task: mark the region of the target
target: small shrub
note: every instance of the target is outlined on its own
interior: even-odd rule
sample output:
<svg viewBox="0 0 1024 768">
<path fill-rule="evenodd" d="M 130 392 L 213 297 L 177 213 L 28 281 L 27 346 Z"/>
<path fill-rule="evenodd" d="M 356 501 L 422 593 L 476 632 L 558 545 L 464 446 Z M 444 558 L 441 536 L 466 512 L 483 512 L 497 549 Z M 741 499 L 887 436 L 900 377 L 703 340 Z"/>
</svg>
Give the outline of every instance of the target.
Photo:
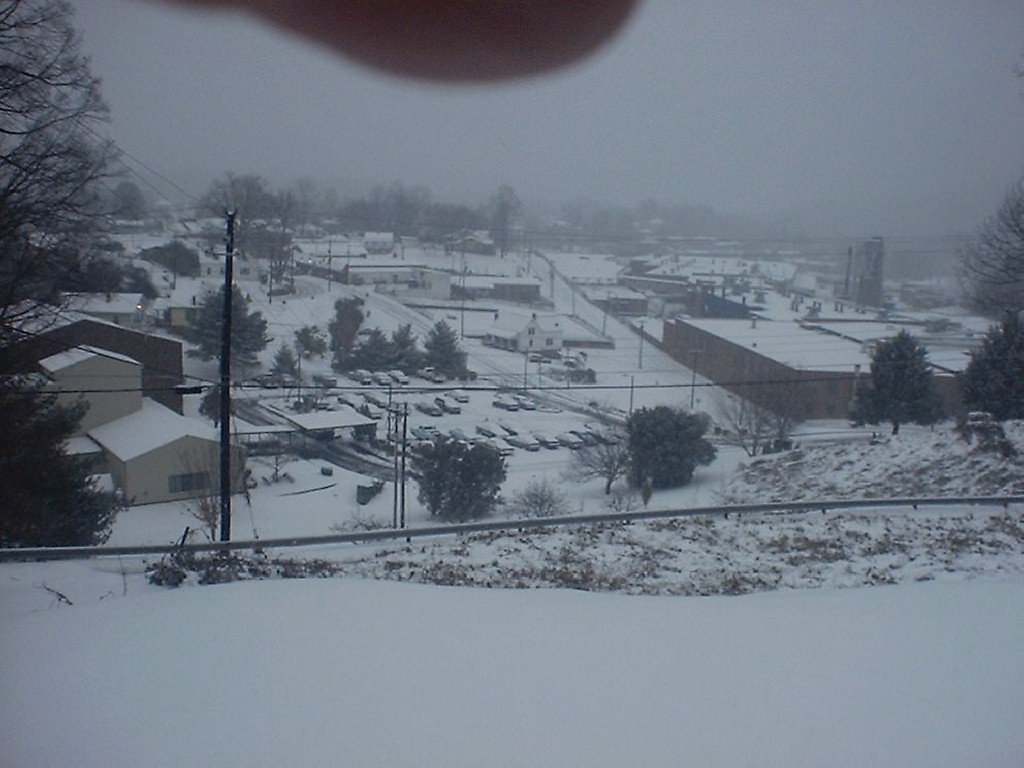
<svg viewBox="0 0 1024 768">
<path fill-rule="evenodd" d="M 524 517 L 552 517 L 567 514 L 568 510 L 568 503 L 564 494 L 548 479 L 532 480 L 524 490 L 514 496 L 508 504 L 508 510 L 512 514 Z"/>
</svg>

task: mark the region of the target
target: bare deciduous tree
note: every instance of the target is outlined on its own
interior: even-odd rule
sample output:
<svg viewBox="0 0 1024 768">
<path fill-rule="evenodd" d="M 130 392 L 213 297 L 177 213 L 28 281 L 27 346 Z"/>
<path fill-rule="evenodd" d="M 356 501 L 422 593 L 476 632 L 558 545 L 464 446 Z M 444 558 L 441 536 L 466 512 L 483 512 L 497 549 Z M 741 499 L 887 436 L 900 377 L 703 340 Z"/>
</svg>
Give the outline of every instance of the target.
<svg viewBox="0 0 1024 768">
<path fill-rule="evenodd" d="M 619 432 L 608 434 L 607 439 L 593 445 L 585 446 L 574 452 L 570 463 L 565 472 L 566 479 L 582 482 L 598 478 L 605 480 L 604 491 L 606 495 L 610 494 L 613 483 L 625 476 L 629 467 L 630 453 L 626 436 Z"/>
<path fill-rule="evenodd" d="M 726 440 L 731 444 L 740 446 L 749 456 L 753 456 L 774 444 L 782 444 L 789 440 L 795 427 L 805 420 L 806 399 L 800 382 L 781 374 L 775 374 L 748 385 L 737 388 L 736 393 L 723 396 L 718 401 L 718 412 L 727 429 Z"/>
<path fill-rule="evenodd" d="M 63 274 L 77 263 L 75 244 L 101 210 L 100 181 L 109 176 L 116 153 L 112 144 L 101 138 L 93 126 L 107 119 L 107 108 L 100 95 L 99 81 L 90 71 L 88 59 L 79 52 L 79 39 L 72 25 L 72 7 L 64 0 L 8 0 L 0 3 L 0 227 L 0 332 L 5 338 L 23 321 L 38 314 L 43 304 L 54 299 Z"/>
<path fill-rule="evenodd" d="M 1024 309 L 1024 179 L 1010 189 L 996 213 L 984 222 L 971 242 L 961 250 L 960 269 L 963 287 L 977 308 L 993 316 L 999 316 L 1008 311 L 1015 312 Z"/>
<path fill-rule="evenodd" d="M 756 456 L 775 433 L 774 416 L 767 410 L 741 397 L 724 394 L 717 401 L 717 412 L 725 427 L 724 439 L 726 443 L 738 446 L 749 456 Z"/>
</svg>

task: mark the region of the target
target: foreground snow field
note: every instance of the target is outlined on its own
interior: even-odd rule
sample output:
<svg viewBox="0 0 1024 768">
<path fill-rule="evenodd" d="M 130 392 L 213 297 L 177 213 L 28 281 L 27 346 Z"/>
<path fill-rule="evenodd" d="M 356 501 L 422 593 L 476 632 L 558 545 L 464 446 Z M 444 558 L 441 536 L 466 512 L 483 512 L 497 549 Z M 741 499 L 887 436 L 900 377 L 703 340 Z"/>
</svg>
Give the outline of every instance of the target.
<svg viewBox="0 0 1024 768">
<path fill-rule="evenodd" d="M 256 582 L 158 592 L 133 576 L 105 598 L 33 609 L 6 599 L 31 585 L 42 595 L 43 564 L 4 565 L 5 620 L 0 624 L 0 753 L 10 766 L 180 766 L 184 765 L 523 766 L 1018 766 L 1024 764 L 1024 671 L 1018 645 L 1024 633 L 1024 584 L 995 582 L 935 583 L 866 589 L 787 591 L 728 598 L 641 597 L 556 590 L 480 590 L 338 579 Z M 79 588 L 107 586 L 87 563 L 45 565 L 64 572 Z"/>
</svg>

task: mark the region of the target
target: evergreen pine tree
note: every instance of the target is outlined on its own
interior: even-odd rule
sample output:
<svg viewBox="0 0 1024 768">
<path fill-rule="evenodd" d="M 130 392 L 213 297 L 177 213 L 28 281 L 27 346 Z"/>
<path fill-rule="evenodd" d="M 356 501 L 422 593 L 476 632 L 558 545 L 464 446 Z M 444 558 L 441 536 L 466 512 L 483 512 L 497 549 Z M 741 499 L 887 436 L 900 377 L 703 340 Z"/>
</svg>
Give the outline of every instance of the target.
<svg viewBox="0 0 1024 768">
<path fill-rule="evenodd" d="M 969 363 L 961 378 L 962 391 L 966 407 L 973 411 L 987 411 L 999 420 L 1024 418 L 1024 329 L 1019 313 L 1007 313 L 1000 324 L 989 329 L 980 348 L 971 353 Z"/>
<path fill-rule="evenodd" d="M 284 376 L 293 376 L 297 375 L 298 361 L 291 347 L 286 343 L 281 345 L 275 354 L 271 369 L 273 373 Z"/>
<path fill-rule="evenodd" d="M 653 488 L 677 487 L 689 483 L 697 466 L 710 464 L 716 456 L 716 449 L 704 437 L 710 425 L 710 418 L 705 413 L 692 413 L 666 406 L 638 409 L 629 418 L 626 425 L 630 455 L 629 479 L 631 486 L 640 487 L 649 482 Z"/>
<path fill-rule="evenodd" d="M 316 326 L 303 326 L 295 332 L 295 348 L 301 357 L 308 360 L 314 357 L 323 357 L 327 351 L 327 344 L 326 337 L 323 330 Z"/>
<path fill-rule="evenodd" d="M 67 453 L 67 441 L 75 432 L 84 412 L 83 407 L 69 408 L 56 405 L 55 394 L 40 392 L 40 385 L 25 378 L 7 378 L 0 386 L 0 413 L 5 414 L 4 450 L 0 452 L 0 486 L 3 490 L 3 499 L 0 505 L 0 547 L 46 546 L 80 546 L 100 544 L 106 541 L 114 516 L 124 506 L 115 494 L 97 489 L 92 481 L 89 460 Z"/>
<path fill-rule="evenodd" d="M 858 390 L 854 416 L 856 420 L 875 424 L 885 420 L 892 424 L 892 434 L 897 434 L 902 423 L 931 424 L 938 420 L 942 414 L 941 402 L 936 391 L 933 374 L 927 360 L 927 350 L 908 332 L 902 331 L 893 338 L 879 343 L 872 357 L 870 381 Z"/>
<path fill-rule="evenodd" d="M 424 343 L 425 357 L 426 364 L 451 377 L 462 378 L 466 375 L 467 369 L 466 363 L 468 354 L 459 347 L 457 333 L 445 321 L 440 321 L 433 326 Z"/>
<path fill-rule="evenodd" d="M 378 328 L 373 328 L 362 342 L 352 350 L 347 359 L 350 368 L 362 368 L 373 371 L 382 371 L 392 368 L 393 350 L 391 342 L 383 331 Z"/>
<path fill-rule="evenodd" d="M 417 338 L 411 333 L 411 324 L 403 324 L 391 335 L 391 351 L 392 355 L 391 368 L 401 370 L 405 372 L 412 372 L 420 368 L 423 357 L 423 353 L 417 348 Z"/>
<path fill-rule="evenodd" d="M 349 370 L 356 367 L 349 358 L 353 351 L 357 336 L 364 319 L 360 300 L 350 298 L 336 301 L 335 306 L 335 316 L 328 326 L 328 333 L 330 337 L 330 347 L 333 353 L 332 367 L 338 371 Z"/>
<path fill-rule="evenodd" d="M 265 348 L 271 339 L 267 334 L 267 323 L 259 311 L 248 311 L 248 305 L 237 286 L 232 286 L 232 327 L 231 340 L 232 362 L 241 367 L 254 367 L 258 362 L 257 353 Z M 224 288 L 208 296 L 201 306 L 197 318 L 185 334 L 186 339 L 197 345 L 196 349 L 189 350 L 188 355 L 204 360 L 220 358 L 224 300 Z"/>
<path fill-rule="evenodd" d="M 416 448 L 412 455 L 412 465 L 418 484 L 418 498 L 434 516 L 447 520 L 462 521 L 481 517 L 493 510 L 500 500 L 499 495 L 500 488 L 506 477 L 505 460 L 494 447 L 482 444 L 468 446 L 455 440 L 445 439 L 431 442 Z"/>
</svg>

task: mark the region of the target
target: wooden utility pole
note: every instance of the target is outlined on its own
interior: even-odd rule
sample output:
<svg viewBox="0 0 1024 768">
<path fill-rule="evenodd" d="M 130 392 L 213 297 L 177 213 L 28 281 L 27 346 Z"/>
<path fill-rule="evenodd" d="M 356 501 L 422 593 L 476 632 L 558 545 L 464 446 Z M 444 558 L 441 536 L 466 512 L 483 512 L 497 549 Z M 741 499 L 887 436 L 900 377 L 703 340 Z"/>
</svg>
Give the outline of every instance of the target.
<svg viewBox="0 0 1024 768">
<path fill-rule="evenodd" d="M 402 409 L 401 457 L 400 480 L 400 527 L 404 529 L 406 526 L 406 473 L 407 451 L 407 441 L 408 419 L 409 411 L 407 402 L 402 402 Z"/>
<path fill-rule="evenodd" d="M 226 213 L 227 225 L 222 331 L 220 362 L 220 532 L 220 542 L 230 542 L 231 522 L 231 475 L 230 426 L 231 398 L 230 388 L 233 287 L 233 259 L 236 213 L 232 211 Z"/>
</svg>

